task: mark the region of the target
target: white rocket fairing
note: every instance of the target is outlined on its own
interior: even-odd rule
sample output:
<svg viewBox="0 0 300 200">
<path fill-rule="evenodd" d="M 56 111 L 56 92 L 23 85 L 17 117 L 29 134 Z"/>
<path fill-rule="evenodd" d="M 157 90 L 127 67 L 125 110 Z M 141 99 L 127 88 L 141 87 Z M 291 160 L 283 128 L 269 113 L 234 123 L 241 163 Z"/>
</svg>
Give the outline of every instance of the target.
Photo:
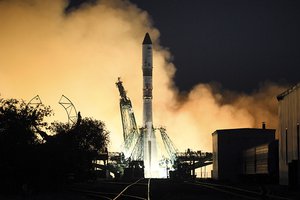
<svg viewBox="0 0 300 200">
<path fill-rule="evenodd" d="M 143 41 L 142 47 L 142 59 L 143 81 L 143 123 L 144 145 L 144 155 L 145 177 L 148 178 L 158 178 L 158 163 L 157 148 L 156 139 L 153 126 L 152 113 L 152 72 L 153 68 L 152 63 L 152 42 L 150 37 L 147 32 Z"/>
</svg>

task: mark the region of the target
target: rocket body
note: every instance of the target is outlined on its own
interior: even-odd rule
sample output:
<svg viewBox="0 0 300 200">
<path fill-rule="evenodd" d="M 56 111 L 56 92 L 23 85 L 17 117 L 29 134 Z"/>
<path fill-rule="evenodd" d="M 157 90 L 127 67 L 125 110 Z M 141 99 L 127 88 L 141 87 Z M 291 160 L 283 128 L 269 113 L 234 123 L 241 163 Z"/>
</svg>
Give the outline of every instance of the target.
<svg viewBox="0 0 300 200">
<path fill-rule="evenodd" d="M 158 167 L 157 148 L 156 139 L 153 126 L 152 109 L 152 97 L 153 99 L 152 92 L 153 88 L 152 83 L 152 75 L 153 67 L 152 63 L 153 59 L 152 50 L 152 42 L 150 37 L 147 32 L 143 41 L 142 50 L 142 60 L 143 82 L 143 126 L 144 148 L 144 155 L 145 177 L 148 178 L 154 178 L 158 177 Z"/>
<path fill-rule="evenodd" d="M 152 72 L 153 68 L 152 61 L 152 43 L 149 34 L 147 33 L 145 37 L 143 42 L 142 55 L 142 60 L 143 80 L 143 127 L 151 128 L 153 127 L 152 122 L 153 124 L 152 113 L 152 88 L 153 90 L 152 81 Z"/>
</svg>

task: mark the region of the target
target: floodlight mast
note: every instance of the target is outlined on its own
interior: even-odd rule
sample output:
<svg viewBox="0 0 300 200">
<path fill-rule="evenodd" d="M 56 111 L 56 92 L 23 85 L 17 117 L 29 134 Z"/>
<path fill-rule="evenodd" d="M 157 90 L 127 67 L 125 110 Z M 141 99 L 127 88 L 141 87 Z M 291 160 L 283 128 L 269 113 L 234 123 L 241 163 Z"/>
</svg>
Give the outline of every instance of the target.
<svg viewBox="0 0 300 200">
<path fill-rule="evenodd" d="M 42 102 L 39 96 L 40 95 L 38 95 L 34 96 L 28 103 L 27 106 L 34 107 L 34 106 L 37 107 L 42 104 Z"/>
<path fill-rule="evenodd" d="M 78 114 L 74 105 L 69 98 L 68 98 L 64 95 L 62 95 L 59 101 L 59 104 L 62 105 L 66 112 L 68 116 L 68 123 L 74 125 L 77 123 L 78 115 Z"/>
<path fill-rule="evenodd" d="M 28 103 L 27 106 L 32 108 L 37 109 L 42 103 L 41 99 L 40 99 L 39 95 L 34 96 Z M 49 139 L 49 135 L 45 132 L 40 129 L 37 124 L 31 126 L 33 126 L 33 127 L 36 131 L 41 137 L 44 142 L 45 142 Z"/>
</svg>

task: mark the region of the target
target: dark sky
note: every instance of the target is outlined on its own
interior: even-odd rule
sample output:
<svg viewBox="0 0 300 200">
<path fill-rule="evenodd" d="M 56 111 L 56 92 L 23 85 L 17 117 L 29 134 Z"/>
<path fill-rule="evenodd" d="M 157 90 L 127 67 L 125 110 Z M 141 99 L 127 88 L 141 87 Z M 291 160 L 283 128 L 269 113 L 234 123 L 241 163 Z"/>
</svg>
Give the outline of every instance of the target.
<svg viewBox="0 0 300 200">
<path fill-rule="evenodd" d="M 300 53 L 300 1 L 284 0 L 281 1 L 271 0 L 161 0 L 130 0 L 140 8 L 147 11 L 152 18 L 154 26 L 161 32 L 161 45 L 170 49 L 174 59 L 173 61 L 177 69 L 175 80 L 176 85 L 183 91 L 191 89 L 194 85 L 200 82 L 218 82 L 222 84 L 223 88 L 237 91 L 248 92 L 258 88 L 261 83 L 267 81 L 294 84 L 299 81 Z"/>
</svg>

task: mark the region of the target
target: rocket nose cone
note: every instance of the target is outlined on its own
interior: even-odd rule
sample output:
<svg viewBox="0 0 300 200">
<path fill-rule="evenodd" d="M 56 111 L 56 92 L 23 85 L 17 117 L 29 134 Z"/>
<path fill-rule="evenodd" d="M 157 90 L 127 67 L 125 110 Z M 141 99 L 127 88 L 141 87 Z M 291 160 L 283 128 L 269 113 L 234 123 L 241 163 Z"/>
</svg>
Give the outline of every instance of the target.
<svg viewBox="0 0 300 200">
<path fill-rule="evenodd" d="M 142 44 L 152 44 L 152 43 L 149 33 L 146 33 Z"/>
</svg>

